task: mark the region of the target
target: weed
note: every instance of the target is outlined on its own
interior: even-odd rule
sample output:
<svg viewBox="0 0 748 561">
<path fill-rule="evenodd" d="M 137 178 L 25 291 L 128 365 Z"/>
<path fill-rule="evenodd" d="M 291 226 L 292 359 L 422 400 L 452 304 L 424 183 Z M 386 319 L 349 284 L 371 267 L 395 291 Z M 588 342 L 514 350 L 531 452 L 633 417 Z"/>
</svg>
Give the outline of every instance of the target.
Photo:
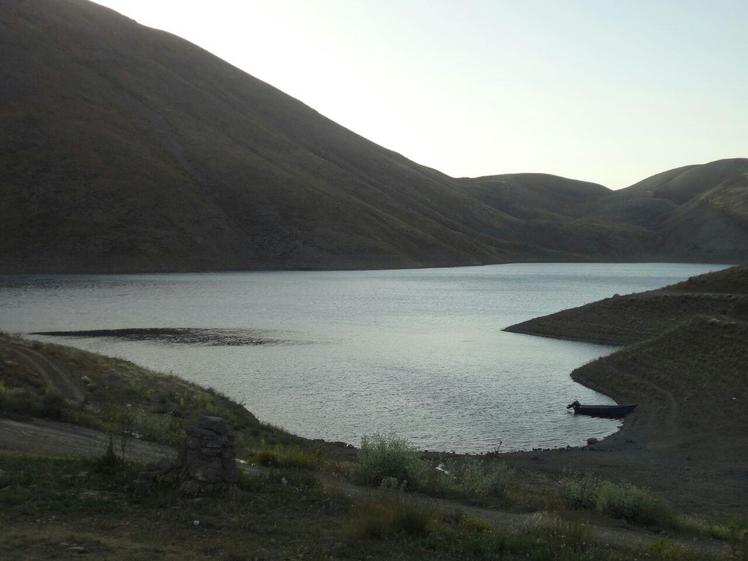
<svg viewBox="0 0 748 561">
<path fill-rule="evenodd" d="M 273 469 L 266 472 L 254 474 L 241 469 L 238 471 L 238 485 L 241 490 L 248 492 L 255 492 L 272 490 L 277 492 L 282 489 L 286 489 L 293 492 L 314 490 L 320 487 L 319 480 L 306 470 L 292 469 Z"/>
<path fill-rule="evenodd" d="M 309 452 L 304 450 L 297 446 L 287 447 L 278 444 L 274 446 L 264 446 L 254 454 L 258 463 L 265 466 L 291 468 L 310 469 L 314 469 L 319 466 L 320 461 L 319 454 L 315 451 Z"/>
<path fill-rule="evenodd" d="M 664 540 L 661 540 L 647 547 L 647 553 L 649 557 L 658 561 L 683 561 L 687 559 L 692 558 L 687 551 L 682 548 Z"/>
<path fill-rule="evenodd" d="M 423 481 L 423 475 L 428 468 L 426 462 L 421 459 L 416 451 L 407 440 L 395 435 L 384 435 L 376 433 L 370 436 L 363 436 L 361 443 L 357 479 L 364 484 L 377 486 L 381 485 L 383 479 L 393 478 L 401 482 L 406 482 L 413 487 L 417 487 L 419 481 Z"/>
<path fill-rule="evenodd" d="M 461 529 L 473 532 L 486 532 L 491 531 L 491 526 L 486 522 L 482 519 L 470 516 L 463 516 L 459 521 L 459 525 Z"/>
<path fill-rule="evenodd" d="M 542 537 L 542 540 L 555 546 L 562 550 L 576 552 L 582 552 L 587 550 L 592 541 L 591 535 L 587 526 L 577 522 L 562 519 L 557 516 L 541 513 L 534 515 L 531 521 L 531 528 L 526 532 L 525 536 L 535 536 Z"/>
<path fill-rule="evenodd" d="M 631 484 L 602 481 L 590 476 L 584 476 L 580 478 L 565 478 L 560 483 L 561 493 L 568 507 L 574 509 L 586 509 L 595 510 L 613 517 L 644 525 L 670 527 L 676 525 L 676 515 L 667 503 L 646 490 Z"/>
<path fill-rule="evenodd" d="M 598 487 L 596 509 L 615 518 L 620 518 L 632 522 L 647 525 L 666 527 L 674 526 L 675 520 L 675 513 L 664 501 L 645 490 L 630 484 L 619 484 L 605 481 Z"/>
</svg>

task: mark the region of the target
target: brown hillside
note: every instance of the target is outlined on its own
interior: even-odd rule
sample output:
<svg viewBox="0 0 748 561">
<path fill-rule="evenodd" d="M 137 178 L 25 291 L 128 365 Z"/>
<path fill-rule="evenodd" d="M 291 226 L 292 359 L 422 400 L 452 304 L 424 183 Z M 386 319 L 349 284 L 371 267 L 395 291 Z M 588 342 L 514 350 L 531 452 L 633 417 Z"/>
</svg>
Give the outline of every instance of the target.
<svg viewBox="0 0 748 561">
<path fill-rule="evenodd" d="M 704 275 L 694 277 L 684 282 L 652 291 L 614 297 L 534 319 L 508 327 L 506 331 L 551 337 L 599 342 L 620 345 L 641 341 L 658 335 L 698 316 L 725 317 L 748 319 L 748 266 L 744 265 Z"/>
</svg>

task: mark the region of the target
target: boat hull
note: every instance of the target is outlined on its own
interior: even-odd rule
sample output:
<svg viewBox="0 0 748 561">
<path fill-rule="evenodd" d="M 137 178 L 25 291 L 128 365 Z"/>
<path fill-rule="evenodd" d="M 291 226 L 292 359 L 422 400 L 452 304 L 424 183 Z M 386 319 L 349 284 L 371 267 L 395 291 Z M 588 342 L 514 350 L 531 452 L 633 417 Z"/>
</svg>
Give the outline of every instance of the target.
<svg viewBox="0 0 748 561">
<path fill-rule="evenodd" d="M 633 412 L 637 405 L 613 405 L 609 406 L 585 405 L 580 405 L 575 407 L 574 408 L 574 413 L 577 414 L 605 418 L 622 418 Z"/>
</svg>

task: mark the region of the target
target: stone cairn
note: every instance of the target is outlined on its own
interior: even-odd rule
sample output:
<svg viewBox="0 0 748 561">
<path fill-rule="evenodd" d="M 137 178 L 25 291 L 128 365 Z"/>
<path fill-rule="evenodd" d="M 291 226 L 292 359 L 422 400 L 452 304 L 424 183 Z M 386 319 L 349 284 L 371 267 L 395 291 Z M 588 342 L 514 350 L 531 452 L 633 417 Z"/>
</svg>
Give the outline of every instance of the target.
<svg viewBox="0 0 748 561">
<path fill-rule="evenodd" d="M 236 464 L 233 437 L 224 419 L 216 416 L 204 416 L 199 419 L 196 424 L 189 428 L 179 459 L 182 488 L 186 491 L 193 490 L 198 493 L 204 492 L 211 493 L 226 491 L 235 487 L 238 481 L 238 474 Z"/>
<path fill-rule="evenodd" d="M 194 425 L 187 429 L 187 434 L 177 462 L 161 462 L 152 466 L 138 478 L 141 484 L 154 483 L 177 483 L 183 492 L 193 495 L 211 495 L 231 492 L 236 489 L 238 478 L 233 437 L 224 418 L 213 416 L 203 416 Z"/>
</svg>

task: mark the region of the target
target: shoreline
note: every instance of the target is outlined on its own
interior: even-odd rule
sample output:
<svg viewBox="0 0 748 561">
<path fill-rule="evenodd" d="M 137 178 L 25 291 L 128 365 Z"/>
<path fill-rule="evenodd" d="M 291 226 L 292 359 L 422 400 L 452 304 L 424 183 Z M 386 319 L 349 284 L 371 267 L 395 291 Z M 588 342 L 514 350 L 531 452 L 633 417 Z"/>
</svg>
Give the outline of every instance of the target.
<svg viewBox="0 0 748 561">
<path fill-rule="evenodd" d="M 512 462 L 520 466 L 558 473 L 570 469 L 631 481 L 656 489 L 684 508 L 722 513 L 744 514 L 748 499 L 748 407 L 748 376 L 743 365 L 748 362 L 748 266 L 741 266 L 699 276 L 658 290 L 607 299 L 524 322 L 506 330 L 537 336 L 593 342 L 587 335 L 602 326 L 609 334 L 627 342 L 616 351 L 571 371 L 572 380 L 621 402 L 638 403 L 637 411 L 626 417 L 620 430 L 592 445 L 576 449 L 510 454 Z"/>
</svg>

